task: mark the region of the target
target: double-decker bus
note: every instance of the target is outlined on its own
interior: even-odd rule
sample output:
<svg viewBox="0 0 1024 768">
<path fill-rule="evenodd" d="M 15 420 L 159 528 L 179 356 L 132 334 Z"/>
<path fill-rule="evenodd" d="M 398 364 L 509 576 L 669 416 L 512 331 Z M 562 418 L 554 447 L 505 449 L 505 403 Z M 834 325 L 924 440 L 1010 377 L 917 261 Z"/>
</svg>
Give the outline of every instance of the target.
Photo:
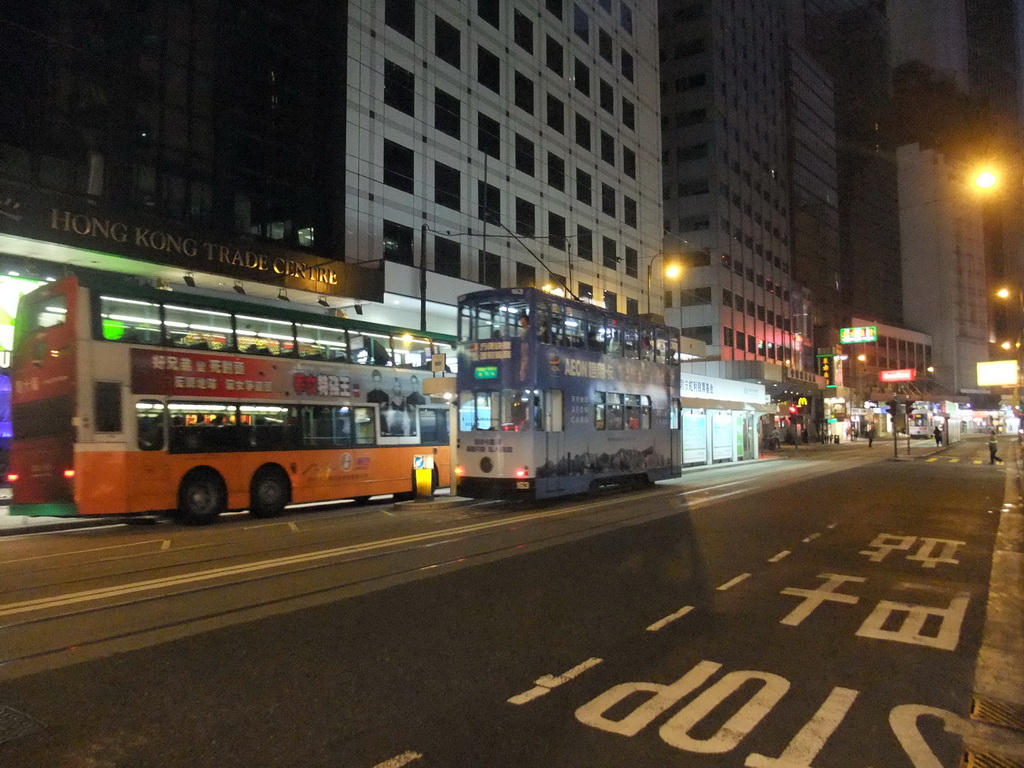
<svg viewBox="0 0 1024 768">
<path fill-rule="evenodd" d="M 448 406 L 431 404 L 422 393 L 422 380 L 433 354 L 454 354 L 454 338 L 274 307 L 163 291 L 104 278 L 102 284 L 71 276 L 42 286 L 20 300 L 11 367 L 13 436 L 8 478 L 13 490 L 12 515 L 65 516 L 170 512 L 183 522 L 205 525 L 224 511 L 248 508 L 255 517 L 277 516 L 288 504 L 352 498 L 362 502 L 377 494 L 412 497 L 414 457 L 432 454 L 436 484 L 450 472 Z"/>
<path fill-rule="evenodd" d="M 602 485 L 646 483 L 681 475 L 678 332 L 670 327 L 529 288 L 477 292 L 459 298 L 457 478 L 460 496 L 510 498 L 529 496 L 540 499 L 586 492 Z"/>
</svg>

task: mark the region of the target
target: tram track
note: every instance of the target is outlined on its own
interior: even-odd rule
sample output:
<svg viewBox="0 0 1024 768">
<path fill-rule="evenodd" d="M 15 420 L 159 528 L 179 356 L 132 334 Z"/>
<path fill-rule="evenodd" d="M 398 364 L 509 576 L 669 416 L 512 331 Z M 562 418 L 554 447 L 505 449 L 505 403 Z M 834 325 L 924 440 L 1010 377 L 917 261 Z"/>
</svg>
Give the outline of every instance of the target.
<svg viewBox="0 0 1024 768">
<path fill-rule="evenodd" d="M 310 529 L 281 526 L 281 533 L 271 532 L 278 524 L 266 523 L 255 527 L 268 536 L 257 541 L 261 550 L 190 559 L 77 579 L 5 592 L 0 607 L 0 631 L 11 651 L 0 668 L 1 678 L 153 643 L 381 589 L 420 577 L 425 573 L 468 566 L 655 519 L 704 506 L 788 480 L 777 471 L 766 477 L 753 477 L 698 486 L 663 485 L 627 496 L 631 504 L 624 504 L 624 494 L 590 497 L 581 503 L 509 513 L 512 504 L 487 514 L 487 519 L 466 523 L 464 519 L 441 525 L 433 524 L 399 536 L 380 538 L 379 520 L 374 523 L 378 537 L 337 546 L 337 537 L 323 537 L 324 524 Z M 76 568 L 131 561 L 221 546 L 229 542 L 210 542 L 147 553 L 75 563 Z M 30 593 L 115 580 L 119 583 L 31 598 Z M 315 538 L 297 543 L 294 536 L 313 533 Z M 336 517 L 325 522 L 331 529 L 343 524 Z M 297 522 L 325 523 L 323 518 L 311 517 Z M 8 599 L 19 592 L 27 598 L 13 602 Z M 363 522 L 346 514 L 344 523 Z M 48 572 L 63 566 L 53 565 L 39 570 Z"/>
</svg>

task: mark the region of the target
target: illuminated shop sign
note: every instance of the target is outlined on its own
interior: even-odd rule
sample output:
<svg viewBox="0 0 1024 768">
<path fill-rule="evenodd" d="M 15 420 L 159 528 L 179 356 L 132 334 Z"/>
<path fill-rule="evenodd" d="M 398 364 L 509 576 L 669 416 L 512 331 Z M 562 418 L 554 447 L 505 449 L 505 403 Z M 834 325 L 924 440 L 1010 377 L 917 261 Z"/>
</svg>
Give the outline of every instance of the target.
<svg viewBox="0 0 1024 768">
<path fill-rule="evenodd" d="M 916 378 L 916 369 L 894 369 L 892 370 L 883 370 L 879 372 L 879 381 L 888 383 L 895 382 L 903 382 L 914 381 Z"/>
<path fill-rule="evenodd" d="M 840 328 L 840 344 L 846 344 L 873 342 L 877 341 L 877 326 L 866 326 L 862 327 Z"/>
</svg>

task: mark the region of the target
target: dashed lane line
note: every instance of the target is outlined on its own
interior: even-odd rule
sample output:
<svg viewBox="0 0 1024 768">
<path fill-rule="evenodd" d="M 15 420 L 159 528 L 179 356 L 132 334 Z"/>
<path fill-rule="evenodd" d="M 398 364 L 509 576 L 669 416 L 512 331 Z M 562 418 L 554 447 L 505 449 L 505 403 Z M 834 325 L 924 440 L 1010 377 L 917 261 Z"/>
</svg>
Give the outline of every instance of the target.
<svg viewBox="0 0 1024 768">
<path fill-rule="evenodd" d="M 768 559 L 768 562 L 773 563 L 780 561 L 792 553 L 790 550 L 783 550 L 772 557 Z"/>
<path fill-rule="evenodd" d="M 750 577 L 751 573 L 742 573 L 729 581 L 717 587 L 717 591 L 725 591 L 740 583 Z"/>
<path fill-rule="evenodd" d="M 675 612 L 665 617 L 646 628 L 647 631 L 657 631 L 668 625 L 670 623 L 684 616 L 693 610 L 695 606 L 686 606 Z"/>
<path fill-rule="evenodd" d="M 601 658 L 592 657 L 560 675 L 545 675 L 535 680 L 535 687 L 507 699 L 508 703 L 519 705 L 525 704 L 548 693 L 555 688 L 573 679 L 589 669 L 602 662 Z"/>
<path fill-rule="evenodd" d="M 400 768 L 414 761 L 421 759 L 423 754 L 412 751 L 407 751 L 378 764 L 372 768 Z"/>
</svg>

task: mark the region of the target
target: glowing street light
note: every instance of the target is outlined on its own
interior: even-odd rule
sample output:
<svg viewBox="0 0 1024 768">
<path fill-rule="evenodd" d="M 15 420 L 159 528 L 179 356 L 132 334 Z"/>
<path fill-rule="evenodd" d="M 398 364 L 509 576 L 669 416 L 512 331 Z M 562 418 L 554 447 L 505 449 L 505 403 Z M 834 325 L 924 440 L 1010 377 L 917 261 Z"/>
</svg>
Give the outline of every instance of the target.
<svg viewBox="0 0 1024 768">
<path fill-rule="evenodd" d="M 651 302 L 652 280 L 654 262 L 660 257 L 667 255 L 662 251 L 653 255 L 649 261 L 647 267 L 647 311 L 649 315 L 651 311 Z M 677 261 L 670 261 L 663 267 L 663 276 L 669 279 L 674 280 L 681 276 L 683 269 L 681 264 Z"/>
<path fill-rule="evenodd" d="M 975 178 L 975 185 L 982 189 L 991 189 L 997 186 L 998 182 L 998 177 L 992 170 L 984 170 L 979 172 Z"/>
</svg>

